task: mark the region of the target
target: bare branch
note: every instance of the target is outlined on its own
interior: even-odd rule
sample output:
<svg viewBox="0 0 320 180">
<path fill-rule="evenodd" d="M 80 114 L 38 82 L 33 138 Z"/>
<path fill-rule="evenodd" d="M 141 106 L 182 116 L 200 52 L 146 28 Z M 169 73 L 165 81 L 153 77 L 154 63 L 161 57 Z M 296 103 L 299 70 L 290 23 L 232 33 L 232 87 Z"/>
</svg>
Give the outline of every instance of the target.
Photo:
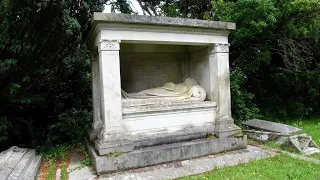
<svg viewBox="0 0 320 180">
<path fill-rule="evenodd" d="M 305 67 L 312 61 L 313 57 L 312 51 L 311 44 L 307 39 L 296 39 L 282 38 L 278 40 L 279 49 L 273 49 L 282 57 L 284 65 L 288 68 L 292 68 L 298 70 L 302 68 L 303 67 Z"/>
</svg>

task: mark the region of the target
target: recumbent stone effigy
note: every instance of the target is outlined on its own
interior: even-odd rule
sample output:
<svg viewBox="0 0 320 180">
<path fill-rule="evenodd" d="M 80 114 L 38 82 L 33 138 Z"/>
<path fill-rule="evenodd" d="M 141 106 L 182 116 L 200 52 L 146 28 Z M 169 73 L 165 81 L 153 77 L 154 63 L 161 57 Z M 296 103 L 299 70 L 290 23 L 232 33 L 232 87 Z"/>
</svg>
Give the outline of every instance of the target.
<svg viewBox="0 0 320 180">
<path fill-rule="evenodd" d="M 94 13 L 92 20 L 92 27 L 88 40 L 88 46 L 91 52 L 93 101 L 93 123 L 87 143 L 88 150 L 98 174 L 106 173 L 196 157 L 232 150 L 246 148 L 246 137 L 241 135 L 240 128 L 235 125 L 231 115 L 230 85 L 229 74 L 229 53 L 228 34 L 236 27 L 233 23 L 175 18 L 117 14 Z"/>
</svg>

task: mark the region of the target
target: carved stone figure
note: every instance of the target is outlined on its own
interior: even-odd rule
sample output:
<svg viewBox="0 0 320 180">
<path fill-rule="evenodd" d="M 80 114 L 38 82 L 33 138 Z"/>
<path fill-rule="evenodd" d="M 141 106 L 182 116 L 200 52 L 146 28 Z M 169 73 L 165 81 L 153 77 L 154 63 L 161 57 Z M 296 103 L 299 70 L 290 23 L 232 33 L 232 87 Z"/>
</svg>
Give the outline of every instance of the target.
<svg viewBox="0 0 320 180">
<path fill-rule="evenodd" d="M 122 95 L 124 98 L 137 99 L 159 99 L 162 101 L 170 101 L 185 100 L 185 99 L 197 101 L 204 101 L 206 97 L 206 91 L 202 87 L 198 85 L 196 80 L 191 78 L 187 78 L 183 83 L 175 84 L 172 82 L 165 83 L 162 87 L 153 88 L 144 90 L 136 93 L 128 93 L 123 90 L 122 91 Z"/>
</svg>

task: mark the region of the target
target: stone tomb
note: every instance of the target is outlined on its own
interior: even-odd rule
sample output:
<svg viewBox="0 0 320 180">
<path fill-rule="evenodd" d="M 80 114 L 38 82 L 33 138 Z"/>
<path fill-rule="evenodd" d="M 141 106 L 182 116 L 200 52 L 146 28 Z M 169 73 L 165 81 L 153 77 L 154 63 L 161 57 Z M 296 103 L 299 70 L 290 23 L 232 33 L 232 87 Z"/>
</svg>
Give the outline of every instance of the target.
<svg viewBox="0 0 320 180">
<path fill-rule="evenodd" d="M 92 28 L 87 42 L 91 52 L 94 120 L 87 144 L 88 151 L 92 158 L 98 174 L 118 171 L 207 155 L 224 151 L 246 148 L 246 137 L 242 136 L 240 128 L 235 125 L 231 116 L 230 84 L 229 75 L 229 52 L 228 35 L 235 27 L 234 23 L 221 22 L 175 18 L 116 14 L 94 13 L 92 20 Z"/>
</svg>

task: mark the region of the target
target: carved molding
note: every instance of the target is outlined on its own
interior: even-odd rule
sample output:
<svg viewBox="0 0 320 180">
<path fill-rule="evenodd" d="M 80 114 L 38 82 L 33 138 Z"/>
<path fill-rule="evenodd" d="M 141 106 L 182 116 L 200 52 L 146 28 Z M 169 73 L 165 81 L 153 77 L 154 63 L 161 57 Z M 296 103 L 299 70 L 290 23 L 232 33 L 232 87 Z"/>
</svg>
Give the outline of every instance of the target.
<svg viewBox="0 0 320 180">
<path fill-rule="evenodd" d="M 229 48 L 230 44 L 214 44 L 209 46 L 208 47 L 208 54 L 221 53 L 229 53 Z"/>
<path fill-rule="evenodd" d="M 103 51 L 119 51 L 120 49 L 120 42 L 122 41 L 118 40 L 101 40 L 98 45 L 98 52 Z"/>
<path fill-rule="evenodd" d="M 150 32 L 156 32 L 173 33 L 198 34 L 202 34 L 220 36 L 228 36 L 230 32 L 230 31 L 222 29 L 218 29 L 213 32 L 213 30 L 211 29 L 204 29 L 193 27 L 185 27 L 181 26 L 177 27 L 165 26 L 166 27 L 159 25 L 153 25 L 133 24 L 124 24 L 112 23 L 108 23 L 106 24 L 98 24 L 96 30 L 99 32 L 103 30 L 112 30 L 116 31 L 123 30 L 137 31 L 139 32 L 143 31 Z"/>
</svg>

